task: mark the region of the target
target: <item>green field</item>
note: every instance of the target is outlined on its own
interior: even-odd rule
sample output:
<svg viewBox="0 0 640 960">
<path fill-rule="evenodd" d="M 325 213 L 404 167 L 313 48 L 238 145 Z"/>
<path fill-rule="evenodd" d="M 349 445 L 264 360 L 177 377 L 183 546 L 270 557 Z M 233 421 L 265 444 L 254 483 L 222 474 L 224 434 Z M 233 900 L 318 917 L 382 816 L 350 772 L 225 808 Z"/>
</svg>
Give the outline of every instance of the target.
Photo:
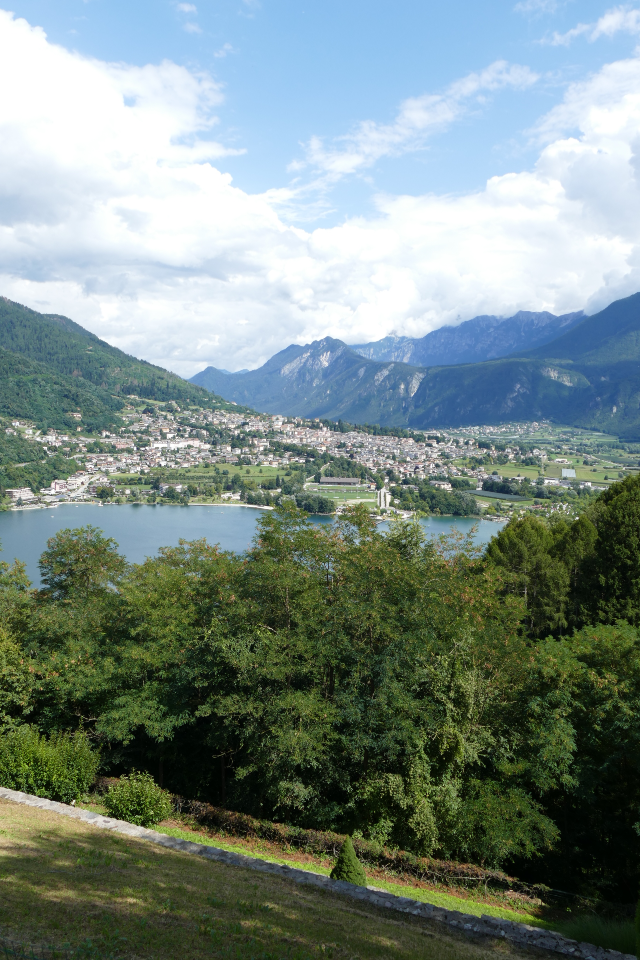
<svg viewBox="0 0 640 960">
<path fill-rule="evenodd" d="M 371 505 L 375 505 L 376 501 L 376 494 L 374 491 L 349 488 L 346 487 L 340 488 L 324 486 L 319 484 L 312 483 L 307 485 L 305 489 L 316 494 L 316 493 L 326 498 L 341 502 L 348 501 L 352 501 L 356 502 L 363 501 L 367 502 Z"/>
</svg>

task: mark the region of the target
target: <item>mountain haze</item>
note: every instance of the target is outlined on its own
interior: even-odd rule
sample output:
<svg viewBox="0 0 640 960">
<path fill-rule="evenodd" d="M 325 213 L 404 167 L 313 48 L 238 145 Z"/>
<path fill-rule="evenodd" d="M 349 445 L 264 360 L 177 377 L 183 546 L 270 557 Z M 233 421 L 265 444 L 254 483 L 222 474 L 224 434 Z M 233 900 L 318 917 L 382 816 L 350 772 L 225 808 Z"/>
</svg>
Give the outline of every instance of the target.
<svg viewBox="0 0 640 960">
<path fill-rule="evenodd" d="M 264 412 L 317 417 L 348 417 L 353 422 L 389 422 L 388 418 L 402 419 L 404 406 L 414 395 L 426 371 L 403 363 L 382 364 L 361 357 L 340 340 L 327 337 L 304 346 L 291 345 L 274 356 L 258 370 L 231 374 L 209 367 L 192 378 L 191 382 L 221 394 L 241 404 L 249 404 Z"/>
<path fill-rule="evenodd" d="M 361 356 L 341 341 L 328 338 L 302 346 L 292 345 L 271 358 L 263 367 L 247 373 L 225 374 L 210 367 L 195 376 L 191 381 L 238 402 L 268 412 L 366 422 L 420 429 L 517 420 L 548 420 L 615 433 L 629 439 L 640 438 L 640 293 L 616 302 L 594 316 L 579 319 L 569 330 L 545 345 L 521 354 L 478 363 L 425 367 L 394 361 L 382 362 Z"/>
<path fill-rule="evenodd" d="M 559 316 L 546 312 L 533 312 L 521 311 L 511 317 L 480 316 L 455 326 L 444 326 L 420 338 L 389 336 L 375 342 L 350 346 L 355 352 L 370 359 L 386 362 L 392 360 L 420 366 L 435 366 L 482 362 L 518 353 L 548 343 L 580 322 L 583 317 L 582 311 Z"/>
</svg>

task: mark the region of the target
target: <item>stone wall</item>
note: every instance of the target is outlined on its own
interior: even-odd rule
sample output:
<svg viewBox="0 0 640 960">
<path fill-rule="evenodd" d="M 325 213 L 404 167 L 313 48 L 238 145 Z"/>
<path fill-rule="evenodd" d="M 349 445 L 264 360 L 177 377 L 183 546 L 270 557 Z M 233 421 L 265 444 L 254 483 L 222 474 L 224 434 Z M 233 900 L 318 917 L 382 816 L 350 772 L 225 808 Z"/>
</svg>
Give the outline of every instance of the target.
<svg viewBox="0 0 640 960">
<path fill-rule="evenodd" d="M 59 813 L 105 829 L 226 864 L 277 875 L 294 882 L 315 886 L 377 907 L 396 911 L 442 923 L 461 932 L 504 939 L 526 947 L 534 947 L 583 960 L 635 960 L 634 956 L 571 940 L 559 934 L 521 923 L 483 915 L 479 917 L 398 896 L 370 887 L 360 887 L 305 870 L 275 863 L 172 837 L 162 833 L 61 803 L 32 796 L 0 787 L 0 798 Z"/>
</svg>

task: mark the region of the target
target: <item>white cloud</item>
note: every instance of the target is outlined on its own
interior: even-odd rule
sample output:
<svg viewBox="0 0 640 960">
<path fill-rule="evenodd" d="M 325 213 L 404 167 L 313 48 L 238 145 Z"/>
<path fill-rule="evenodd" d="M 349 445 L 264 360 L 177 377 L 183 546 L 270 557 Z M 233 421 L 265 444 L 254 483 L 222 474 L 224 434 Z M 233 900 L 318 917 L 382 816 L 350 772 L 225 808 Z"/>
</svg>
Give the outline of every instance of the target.
<svg viewBox="0 0 640 960">
<path fill-rule="evenodd" d="M 197 34 L 202 33 L 202 30 L 199 25 L 195 22 L 191 21 L 187 21 L 182 28 L 186 31 L 185 32 Z"/>
<path fill-rule="evenodd" d="M 634 35 L 640 33 L 640 10 L 620 6 L 607 11 L 594 23 L 587 24 L 581 23 L 563 34 L 554 33 L 548 43 L 557 46 L 567 46 L 577 37 L 586 35 L 589 42 L 593 42 L 601 37 L 611 37 L 620 32 L 625 32 Z"/>
<path fill-rule="evenodd" d="M 177 11 L 184 13 L 197 13 L 197 8 L 194 4 L 188 3 L 178 3 L 176 7 Z"/>
<path fill-rule="evenodd" d="M 229 43 L 225 43 L 223 46 L 213 53 L 214 57 L 219 59 L 224 58 L 228 55 L 236 52 L 232 45 Z"/>
<path fill-rule="evenodd" d="M 482 313 L 508 314 L 519 309 L 562 311 L 599 306 L 640 288 L 640 60 L 634 58 L 611 64 L 585 82 L 570 87 L 563 102 L 539 122 L 540 156 L 533 170 L 492 178 L 483 190 L 460 196 L 379 196 L 375 216 L 352 218 L 337 227 L 303 230 L 284 223 L 276 209 L 286 192 L 247 195 L 216 167 L 227 151 L 223 143 L 210 139 L 223 98 L 213 79 L 168 62 L 141 68 L 90 60 L 48 42 L 43 32 L 0 11 L 0 293 L 42 311 L 65 313 L 117 346 L 188 375 L 210 363 L 229 369 L 254 366 L 288 344 L 331 335 L 353 342 L 378 338 L 393 330 L 414 335 Z M 445 107 L 453 112 L 481 89 L 496 89 L 511 68 L 503 67 L 467 79 L 447 93 Z M 422 100 L 403 103 L 398 116 L 410 130 L 430 128 L 447 109 Z M 375 125 L 369 155 L 407 143 L 390 128 Z"/>
<path fill-rule="evenodd" d="M 308 165 L 319 172 L 326 180 L 333 181 L 371 166 L 382 157 L 395 156 L 424 147 L 429 136 L 446 128 L 483 100 L 485 94 L 506 88 L 525 89 L 535 83 L 539 77 L 526 66 L 512 65 L 499 60 L 482 71 L 472 73 L 453 83 L 441 94 L 429 94 L 404 100 L 395 119 L 391 124 L 381 124 L 371 121 L 361 122 L 352 134 L 339 138 L 334 148 L 326 148 L 321 138 L 313 137 L 305 147 L 305 161 L 293 161 L 289 169 L 294 173 Z"/>
</svg>

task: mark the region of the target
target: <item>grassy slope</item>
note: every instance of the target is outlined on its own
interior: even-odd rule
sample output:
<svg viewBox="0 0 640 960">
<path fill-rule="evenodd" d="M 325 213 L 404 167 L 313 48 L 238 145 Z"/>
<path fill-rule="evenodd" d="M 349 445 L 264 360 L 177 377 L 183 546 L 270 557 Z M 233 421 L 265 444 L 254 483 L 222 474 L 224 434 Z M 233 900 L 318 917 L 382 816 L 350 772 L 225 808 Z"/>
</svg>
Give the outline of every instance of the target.
<svg viewBox="0 0 640 960">
<path fill-rule="evenodd" d="M 103 951 L 99 954 L 167 960 L 220 957 L 306 960 L 326 956 L 338 958 L 400 958 L 408 960 L 487 960 L 498 950 L 504 956 L 523 957 L 516 948 L 504 943 L 478 945 L 416 918 L 403 918 L 277 878 L 211 862 L 112 833 L 45 811 L 0 801 L 0 927 L 4 935 L 29 943 L 80 944 L 88 939 Z"/>
<path fill-rule="evenodd" d="M 545 925 L 539 918 L 523 909 L 517 910 L 497 905 L 488 901 L 459 896 L 424 884 L 418 886 L 409 882 L 401 883 L 384 876 L 381 871 L 374 871 L 364 868 L 370 885 L 397 895 L 409 897 L 418 901 L 479 916 L 483 914 L 536 925 Z M 333 860 L 328 857 L 297 855 L 295 851 L 279 855 L 272 850 L 274 845 L 233 841 L 215 836 L 210 837 L 201 832 L 163 824 L 158 829 L 171 836 L 221 848 L 230 851 L 258 857 L 267 861 L 297 867 L 328 876 L 333 868 Z"/>
<path fill-rule="evenodd" d="M 0 298 L 0 346 L 21 356 L 46 365 L 50 371 L 62 377 L 86 382 L 114 394 L 135 394 L 141 397 L 163 401 L 174 400 L 180 402 L 190 401 L 205 406 L 220 405 L 221 399 L 161 368 L 130 356 L 106 343 L 68 318 L 42 314 L 4 298 Z"/>
</svg>

